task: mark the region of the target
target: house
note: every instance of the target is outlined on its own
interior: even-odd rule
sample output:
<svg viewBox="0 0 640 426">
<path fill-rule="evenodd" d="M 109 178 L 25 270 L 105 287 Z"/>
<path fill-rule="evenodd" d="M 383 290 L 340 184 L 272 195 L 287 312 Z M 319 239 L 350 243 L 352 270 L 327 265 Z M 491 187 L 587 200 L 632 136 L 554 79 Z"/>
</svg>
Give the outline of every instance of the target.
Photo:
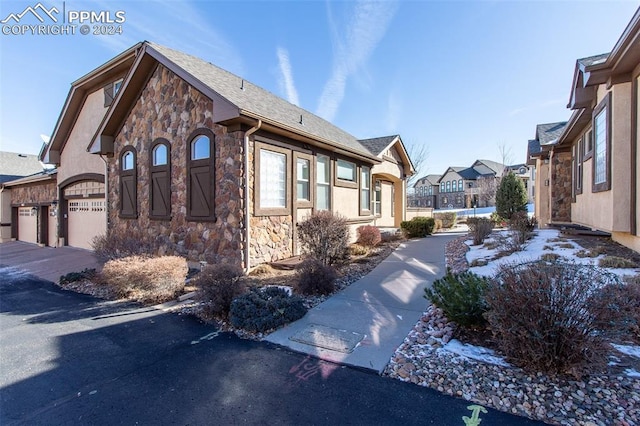
<svg viewBox="0 0 640 426">
<path fill-rule="evenodd" d="M 569 202 L 563 195 L 561 188 L 557 188 L 550 185 L 552 172 L 556 176 L 563 172 L 563 167 L 567 167 L 567 164 L 563 164 L 562 157 L 558 155 L 553 156 L 552 149 L 557 142 L 568 122 L 561 122 L 545 123 L 536 125 L 535 139 L 528 141 L 527 164 L 533 167 L 535 171 L 535 179 L 538 183 L 534 193 L 534 214 L 538 221 L 538 225 L 542 228 L 547 227 L 552 220 L 552 200 L 556 202 L 554 216 L 556 221 L 560 219 L 559 212 L 568 208 Z M 566 215 L 562 218 L 567 222 L 568 218 Z"/>
<path fill-rule="evenodd" d="M 12 237 L 12 226 L 16 227 L 16 218 L 21 216 L 12 217 L 11 198 L 11 188 L 6 183 L 19 179 L 44 172 L 45 168 L 36 155 L 25 154 L 0 151 L 0 243 L 10 241 Z M 21 207 L 28 207 L 29 213 L 29 217 L 33 216 L 31 209 L 32 205 L 25 205 Z M 23 209 L 23 216 L 26 217 L 26 209 Z M 35 234 L 35 228 L 31 232 Z"/>
<path fill-rule="evenodd" d="M 505 173 L 512 173 L 522 181 L 526 191 L 528 203 L 532 203 L 534 197 L 535 167 L 529 167 L 525 162 L 520 164 L 510 165 L 505 167 Z"/>
<path fill-rule="evenodd" d="M 354 236 L 356 227 L 367 224 L 398 227 L 406 214 L 406 179 L 415 172 L 399 135 L 360 140 L 330 123 L 241 78 L 196 57 L 149 42 L 139 43 L 73 83 L 51 139 L 39 155 L 43 161 L 57 165 L 56 192 L 47 206 L 57 219 L 55 239 L 61 244 L 89 248 L 94 237 L 108 232 L 137 239 L 159 254 L 179 254 L 194 260 L 235 263 L 248 269 L 256 264 L 286 258 L 300 252 L 295 225 L 317 210 L 329 210 L 346 217 Z M 13 202 L 14 209 L 31 197 L 24 193 Z M 49 188 L 42 185 L 33 190 L 48 194 Z"/>
<path fill-rule="evenodd" d="M 440 186 L 438 180 L 441 175 L 431 174 L 417 180 L 413 188 L 414 190 L 409 205 L 412 207 L 426 207 L 435 209 L 439 209 L 438 198 L 439 190 Z"/>
<path fill-rule="evenodd" d="M 638 138 L 640 130 L 640 9 L 638 9 L 611 52 L 577 60 L 575 67 L 568 108 L 574 111 L 551 153 L 559 158 L 563 165 L 562 170 L 551 176 L 552 196 L 562 194 L 567 200 L 568 208 L 552 206 L 551 220 L 569 221 L 573 224 L 610 234 L 612 239 L 635 250 L 640 251 L 639 223 L 640 219 L 640 200 L 637 193 L 640 187 Z"/>
<path fill-rule="evenodd" d="M 449 167 L 445 172 L 438 180 L 439 185 L 438 204 L 441 208 L 459 208 L 484 207 L 494 205 L 495 201 L 495 193 L 498 183 L 504 172 L 505 166 L 499 163 L 489 160 L 477 160 L 469 167 Z"/>
</svg>

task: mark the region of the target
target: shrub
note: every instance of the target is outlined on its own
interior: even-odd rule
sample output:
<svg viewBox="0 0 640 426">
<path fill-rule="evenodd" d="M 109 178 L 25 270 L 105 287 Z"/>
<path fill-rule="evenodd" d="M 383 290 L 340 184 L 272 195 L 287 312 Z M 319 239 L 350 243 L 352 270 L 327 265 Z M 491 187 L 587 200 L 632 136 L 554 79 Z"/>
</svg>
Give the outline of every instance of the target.
<svg viewBox="0 0 640 426">
<path fill-rule="evenodd" d="M 320 211 L 313 214 L 307 219 L 298 225 L 298 230 L 302 251 L 309 256 L 317 259 L 325 265 L 332 265 L 346 261 L 348 258 L 349 236 L 349 231 L 346 219 L 339 215 L 335 215 L 329 211 Z"/>
<path fill-rule="evenodd" d="M 469 218 L 467 221 L 470 231 L 473 237 L 473 245 L 479 245 L 483 243 L 486 237 L 490 235 L 493 229 L 493 223 L 490 219 L 486 218 Z"/>
<path fill-rule="evenodd" d="M 442 229 L 443 227 L 443 223 L 442 219 L 435 218 L 434 221 L 434 232 L 436 232 Z"/>
<path fill-rule="evenodd" d="M 527 212 L 527 202 L 528 198 L 524 184 L 515 174 L 510 172 L 502 177 L 501 181 L 496 193 L 496 213 L 500 216 L 508 220 L 512 218 L 513 214 L 517 212 Z"/>
<path fill-rule="evenodd" d="M 296 291 L 304 295 L 324 295 L 331 294 L 335 289 L 335 281 L 337 277 L 337 273 L 333 267 L 325 265 L 313 258 L 309 258 L 297 266 L 297 278 Z"/>
<path fill-rule="evenodd" d="M 636 282 L 618 283 L 610 284 L 600 289 L 595 293 L 590 302 L 597 316 L 601 329 L 605 329 L 611 332 L 617 332 L 622 335 L 624 339 L 629 338 L 640 343 L 640 281 L 636 280 Z"/>
<path fill-rule="evenodd" d="M 527 240 L 531 238 L 534 229 L 538 221 L 534 217 L 530 218 L 526 212 L 519 211 L 514 213 L 509 221 L 509 227 L 513 232 L 514 243 L 521 245 L 524 244 Z"/>
<path fill-rule="evenodd" d="M 86 268 L 79 272 L 72 272 L 61 276 L 58 283 L 62 285 L 74 282 L 85 280 L 90 280 L 94 278 L 97 274 L 95 268 Z"/>
<path fill-rule="evenodd" d="M 380 231 L 377 227 L 369 225 L 359 227 L 357 230 L 358 236 L 357 242 L 362 245 L 368 247 L 374 247 L 381 242 L 381 235 Z"/>
<path fill-rule="evenodd" d="M 137 256 L 133 256 L 109 261 L 104 266 L 99 276 L 100 283 L 111 287 L 118 296 L 134 299 L 146 303 L 154 303 L 163 302 L 171 299 L 184 289 L 185 280 L 188 270 L 187 262 L 184 258 L 173 256 L 166 256 L 154 258 L 148 258 Z"/>
<path fill-rule="evenodd" d="M 492 212 L 490 216 L 490 220 L 493 222 L 495 227 L 503 227 L 506 225 L 507 221 L 496 212 Z"/>
<path fill-rule="evenodd" d="M 416 217 L 408 221 L 401 221 L 401 228 L 407 238 L 419 238 L 427 236 L 432 234 L 435 224 L 435 220 L 432 218 L 420 217 Z"/>
<path fill-rule="evenodd" d="M 278 327 L 301 318 L 305 315 L 307 310 L 304 306 L 303 301 L 300 297 L 295 295 L 291 296 L 283 289 L 275 287 L 270 287 L 262 289 L 253 289 L 249 292 L 237 298 L 231 303 L 230 316 L 230 321 L 233 326 L 242 329 L 253 332 L 264 332 Z"/>
<path fill-rule="evenodd" d="M 570 373 L 579 377 L 590 366 L 600 367 L 605 363 L 607 350 L 604 338 L 597 315 L 592 308 L 590 298 L 596 290 L 617 281 L 616 277 L 597 268 L 570 263 L 531 262 L 519 265 L 509 264 L 501 266 L 498 274 L 486 292 L 486 299 L 489 309 L 485 316 L 500 348 L 511 362 L 526 369 L 554 373 Z"/>
<path fill-rule="evenodd" d="M 457 217 L 457 213 L 455 212 L 438 212 L 433 215 L 434 219 L 438 219 L 442 221 L 442 228 L 451 228 L 456 225 Z"/>
<path fill-rule="evenodd" d="M 483 316 L 487 309 L 484 297 L 485 291 L 488 285 L 488 280 L 471 272 L 465 272 L 458 274 L 453 274 L 447 270 L 447 274 L 434 282 L 431 288 L 426 287 L 424 297 L 429 300 L 436 306 L 441 309 L 449 320 L 453 321 L 462 326 L 471 328 L 484 326 L 486 322 Z"/>
<path fill-rule="evenodd" d="M 369 254 L 371 250 L 367 247 L 357 244 L 353 244 L 349 247 L 349 251 L 352 256 L 365 256 Z"/>
<path fill-rule="evenodd" d="M 547 262 L 554 262 L 558 261 L 561 257 L 561 256 L 555 253 L 545 253 L 541 255 L 540 260 Z"/>
<path fill-rule="evenodd" d="M 267 276 L 273 274 L 274 270 L 270 265 L 266 264 L 259 264 L 250 271 L 249 274 L 251 276 Z"/>
<path fill-rule="evenodd" d="M 595 248 L 587 251 L 583 249 L 582 249 L 575 253 L 576 256 L 582 258 L 588 257 L 593 258 L 597 257 L 601 254 L 604 254 L 604 249 L 601 247 L 597 247 Z"/>
<path fill-rule="evenodd" d="M 228 264 L 207 265 L 198 275 L 192 283 L 198 287 L 196 295 L 196 299 L 202 303 L 201 314 L 207 319 L 218 316 L 224 318 L 228 316 L 231 304 L 233 299 L 247 292 L 246 286 L 240 279 L 244 274 L 242 269 L 239 266 Z"/>
<path fill-rule="evenodd" d="M 606 256 L 599 260 L 598 264 L 600 267 L 611 268 L 634 268 L 638 266 L 635 263 L 627 259 L 621 257 L 615 256 Z"/>
</svg>

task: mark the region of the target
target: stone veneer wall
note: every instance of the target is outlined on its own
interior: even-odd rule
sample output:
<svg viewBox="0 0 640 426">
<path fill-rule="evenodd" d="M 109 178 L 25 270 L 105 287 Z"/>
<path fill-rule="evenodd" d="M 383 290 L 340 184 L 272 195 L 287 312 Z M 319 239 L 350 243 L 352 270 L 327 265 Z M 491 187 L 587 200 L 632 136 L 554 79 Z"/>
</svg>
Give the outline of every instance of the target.
<svg viewBox="0 0 640 426">
<path fill-rule="evenodd" d="M 254 160 L 255 146 L 253 141 L 250 141 L 249 148 L 249 152 L 250 172 L 249 177 L 250 221 L 250 263 L 252 267 L 262 263 L 285 259 L 293 256 L 293 219 L 291 215 L 279 216 L 254 216 L 255 184 L 255 173 Z"/>
<path fill-rule="evenodd" d="M 226 262 L 241 265 L 243 244 L 242 173 L 242 150 L 244 133 L 240 131 L 228 133 L 226 127 L 214 124 L 212 120 L 213 102 L 169 70 L 159 65 L 141 93 L 115 140 L 114 155 L 109 164 L 109 211 L 110 229 L 121 234 L 135 235 L 153 243 L 158 254 L 175 254 L 185 256 L 191 260 L 205 260 L 211 263 Z M 187 221 L 187 165 L 186 160 L 188 137 L 194 130 L 205 127 L 215 133 L 215 222 L 197 222 Z M 171 220 L 150 220 L 149 215 L 149 148 L 151 143 L 162 136 L 171 143 Z M 137 189 L 138 219 L 119 218 L 119 159 L 122 148 L 131 145 L 137 149 Z"/>
<path fill-rule="evenodd" d="M 554 152 L 551 162 L 551 183 L 552 187 L 551 212 L 551 222 L 571 222 L 572 184 L 572 164 L 570 152 Z"/>
<path fill-rule="evenodd" d="M 11 187 L 11 205 L 18 205 L 23 203 L 28 204 L 50 204 L 53 200 L 57 199 L 57 191 L 56 180 L 44 183 L 34 183 Z"/>
</svg>

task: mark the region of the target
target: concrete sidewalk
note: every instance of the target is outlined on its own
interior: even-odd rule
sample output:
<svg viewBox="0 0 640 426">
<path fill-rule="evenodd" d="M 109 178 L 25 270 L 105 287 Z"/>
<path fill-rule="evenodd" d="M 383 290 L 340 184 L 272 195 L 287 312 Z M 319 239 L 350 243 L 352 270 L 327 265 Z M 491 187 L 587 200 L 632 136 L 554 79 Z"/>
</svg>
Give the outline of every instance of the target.
<svg viewBox="0 0 640 426">
<path fill-rule="evenodd" d="M 422 315 L 427 306 L 427 300 L 423 298 L 424 287 L 446 273 L 444 250 L 447 243 L 461 234 L 443 233 L 424 238 L 405 242 L 366 276 L 311 310 L 301 319 L 267 336 L 265 340 L 291 349 L 295 351 L 309 354 L 324 360 L 366 368 L 381 372 L 395 351 Z"/>
<path fill-rule="evenodd" d="M 92 251 L 83 249 L 65 246 L 56 248 L 48 247 L 41 247 L 35 244 L 18 241 L 13 241 L 0 244 L 0 267 L 14 267 L 28 272 L 35 276 L 45 280 L 58 283 L 60 276 L 72 272 L 79 272 L 86 268 L 98 268 L 99 264 L 95 258 Z"/>
</svg>

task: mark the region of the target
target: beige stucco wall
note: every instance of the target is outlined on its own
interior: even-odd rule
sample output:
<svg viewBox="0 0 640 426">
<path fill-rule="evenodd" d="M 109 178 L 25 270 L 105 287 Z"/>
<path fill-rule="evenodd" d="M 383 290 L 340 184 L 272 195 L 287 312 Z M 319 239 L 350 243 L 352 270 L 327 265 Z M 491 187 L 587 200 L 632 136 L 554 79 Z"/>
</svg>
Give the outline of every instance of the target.
<svg viewBox="0 0 640 426">
<path fill-rule="evenodd" d="M 431 208 L 407 208 L 406 215 L 406 219 L 404 220 L 410 220 L 416 217 L 433 217 L 433 209 Z"/>
<path fill-rule="evenodd" d="M 403 170 L 402 165 L 390 161 L 384 160 L 381 164 L 377 164 L 372 167 L 372 174 L 387 174 L 398 178 L 399 180 L 403 174 Z"/>
<path fill-rule="evenodd" d="M 381 212 L 380 216 L 376 218 L 375 222 L 375 226 L 392 227 L 396 226 L 395 217 L 395 211 L 392 217 L 391 210 L 391 203 L 390 201 L 392 197 L 393 191 L 392 192 L 393 183 L 386 181 L 381 181 Z"/>
<path fill-rule="evenodd" d="M 359 206 L 360 194 L 358 188 L 350 188 L 334 186 L 333 189 L 333 202 L 332 211 L 341 215 L 349 219 L 355 219 L 359 218 Z"/>
<path fill-rule="evenodd" d="M 68 139 L 61 153 L 60 166 L 58 169 L 58 182 L 63 182 L 67 179 L 74 176 L 85 173 L 105 173 L 105 164 L 98 155 L 91 154 L 86 151 L 87 146 L 88 146 L 107 110 L 104 106 L 104 93 L 102 87 L 88 96 L 71 131 Z"/>
</svg>

